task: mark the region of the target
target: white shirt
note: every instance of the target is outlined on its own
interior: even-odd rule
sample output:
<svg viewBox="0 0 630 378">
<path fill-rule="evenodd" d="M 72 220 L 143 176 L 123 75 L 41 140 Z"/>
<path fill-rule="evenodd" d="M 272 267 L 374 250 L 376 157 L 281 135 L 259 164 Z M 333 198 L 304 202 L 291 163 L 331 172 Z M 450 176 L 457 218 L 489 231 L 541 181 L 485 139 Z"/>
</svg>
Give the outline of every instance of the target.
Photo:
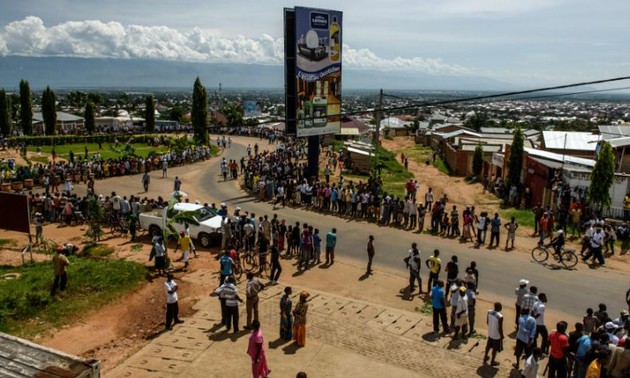
<svg viewBox="0 0 630 378">
<path fill-rule="evenodd" d="M 170 304 L 175 303 L 178 301 L 178 297 L 176 289 L 177 285 L 175 281 L 171 280 L 172 281 L 167 281 L 164 283 L 164 287 L 167 297 L 167 303 Z M 170 291 L 174 291 L 171 294 Z"/>
<path fill-rule="evenodd" d="M 461 295 L 460 293 L 457 303 L 456 314 L 460 314 L 461 312 L 462 316 L 464 316 L 468 314 L 468 299 L 465 295 Z"/>
<path fill-rule="evenodd" d="M 545 313 L 545 309 L 546 307 L 544 303 L 540 301 L 538 301 L 534 307 L 534 312 L 537 316 L 535 318 L 537 327 L 538 326 L 546 325 L 545 324 L 544 319 Z"/>
<path fill-rule="evenodd" d="M 500 340 L 501 336 L 499 327 L 499 323 L 503 316 L 501 313 L 493 310 L 489 310 L 487 315 L 488 325 L 488 338 L 496 340 Z"/>
<path fill-rule="evenodd" d="M 414 259 L 414 257 L 420 259 L 421 254 L 419 250 L 418 253 L 418 254 L 414 256 L 413 251 L 413 249 L 410 249 L 408 253 L 409 261 L 408 259 L 409 266 L 410 264 L 410 269 L 414 271 L 418 271 L 419 270 L 419 266 L 417 262 Z"/>
<path fill-rule="evenodd" d="M 591 237 L 590 243 L 592 248 L 601 248 L 603 244 L 604 234 L 600 229 L 600 232 L 594 232 L 592 236 Z"/>
<path fill-rule="evenodd" d="M 525 365 L 521 373 L 525 378 L 538 378 L 538 370 L 539 364 L 537 360 L 535 359 L 533 355 L 530 355 L 530 356 L 526 361 Z"/>
</svg>

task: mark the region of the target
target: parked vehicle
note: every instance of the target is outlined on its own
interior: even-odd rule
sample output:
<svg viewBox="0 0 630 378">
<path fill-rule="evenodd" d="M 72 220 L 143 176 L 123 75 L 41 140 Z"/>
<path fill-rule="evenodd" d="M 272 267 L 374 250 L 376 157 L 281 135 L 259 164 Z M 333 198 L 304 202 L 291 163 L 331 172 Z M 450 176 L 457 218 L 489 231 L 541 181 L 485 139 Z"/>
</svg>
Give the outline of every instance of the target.
<svg viewBox="0 0 630 378">
<path fill-rule="evenodd" d="M 175 215 L 179 212 L 186 212 L 191 211 L 195 212 L 194 217 L 200 225 L 188 225 L 191 238 L 195 239 L 202 247 L 206 248 L 221 240 L 221 233 L 222 217 L 216 214 L 211 208 L 196 204 L 188 203 L 178 203 L 174 205 Z M 140 226 L 144 229 L 148 230 L 150 235 L 161 233 L 168 221 L 165 214 L 165 209 L 156 209 L 150 212 L 140 213 L 139 218 Z M 185 231 L 186 224 L 174 222 L 173 225 L 177 232 Z"/>
</svg>

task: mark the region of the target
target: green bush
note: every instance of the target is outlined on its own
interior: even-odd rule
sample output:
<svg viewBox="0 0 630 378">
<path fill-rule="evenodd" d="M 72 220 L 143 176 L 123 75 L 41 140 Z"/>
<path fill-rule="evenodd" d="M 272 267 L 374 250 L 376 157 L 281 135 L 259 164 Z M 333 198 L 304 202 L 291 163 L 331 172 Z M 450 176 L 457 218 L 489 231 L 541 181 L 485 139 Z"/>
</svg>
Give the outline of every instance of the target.
<svg viewBox="0 0 630 378">
<path fill-rule="evenodd" d="M 49 296 L 54 276 L 51 262 L 37 263 L 21 267 L 0 266 L 0 277 L 8 273 L 20 273 L 20 278 L 8 280 L 0 280 L 0 332 L 4 332 L 28 337 L 74 321 L 83 314 L 119 298 L 123 294 L 134 289 L 145 279 L 146 270 L 142 264 L 123 260 L 98 260 L 71 256 L 68 271 L 68 286 L 65 292 L 55 297 Z"/>
</svg>

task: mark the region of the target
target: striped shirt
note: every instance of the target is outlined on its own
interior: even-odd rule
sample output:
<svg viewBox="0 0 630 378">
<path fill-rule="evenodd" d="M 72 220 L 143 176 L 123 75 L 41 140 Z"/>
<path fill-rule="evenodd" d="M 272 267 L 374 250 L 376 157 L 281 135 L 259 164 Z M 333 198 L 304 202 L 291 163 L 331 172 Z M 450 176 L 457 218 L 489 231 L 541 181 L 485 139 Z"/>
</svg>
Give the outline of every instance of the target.
<svg viewBox="0 0 630 378">
<path fill-rule="evenodd" d="M 225 304 L 230 307 L 234 307 L 238 305 L 237 294 L 238 289 L 235 285 L 228 283 L 222 285 L 216 289 L 215 293 L 218 294 L 221 299 L 225 300 Z"/>
</svg>

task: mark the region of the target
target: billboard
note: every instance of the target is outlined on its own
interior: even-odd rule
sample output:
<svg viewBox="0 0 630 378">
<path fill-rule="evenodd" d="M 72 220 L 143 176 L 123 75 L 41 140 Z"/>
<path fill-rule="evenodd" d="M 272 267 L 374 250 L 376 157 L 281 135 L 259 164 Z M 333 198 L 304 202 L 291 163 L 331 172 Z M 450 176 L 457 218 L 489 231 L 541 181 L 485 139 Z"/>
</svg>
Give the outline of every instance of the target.
<svg viewBox="0 0 630 378">
<path fill-rule="evenodd" d="M 300 7 L 294 7 L 295 30 L 294 38 L 295 58 L 295 105 L 296 135 L 300 137 L 327 134 L 340 132 L 341 124 L 341 80 L 342 50 L 342 12 Z"/>
<path fill-rule="evenodd" d="M 243 101 L 243 117 L 248 118 L 258 117 L 262 115 L 262 106 L 260 101 Z"/>
<path fill-rule="evenodd" d="M 0 230 L 10 230 L 30 234 L 30 214 L 28 198 L 27 195 L 3 192 L 0 192 L 0 210 L 1 208 L 4 216 L 0 216 Z"/>
</svg>

